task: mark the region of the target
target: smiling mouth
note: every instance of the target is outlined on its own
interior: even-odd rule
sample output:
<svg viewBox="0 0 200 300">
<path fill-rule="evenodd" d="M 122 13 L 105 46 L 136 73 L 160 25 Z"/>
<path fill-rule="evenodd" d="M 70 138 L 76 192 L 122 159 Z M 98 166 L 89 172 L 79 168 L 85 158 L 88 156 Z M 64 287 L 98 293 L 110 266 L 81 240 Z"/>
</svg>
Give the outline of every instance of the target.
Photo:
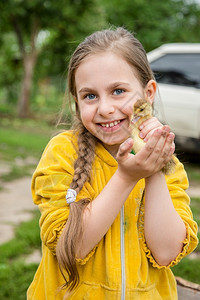
<svg viewBox="0 0 200 300">
<path fill-rule="evenodd" d="M 122 121 L 120 120 L 116 121 L 115 121 L 108 123 L 99 123 L 100 126 L 108 128 L 111 128 L 117 125 Z"/>
</svg>

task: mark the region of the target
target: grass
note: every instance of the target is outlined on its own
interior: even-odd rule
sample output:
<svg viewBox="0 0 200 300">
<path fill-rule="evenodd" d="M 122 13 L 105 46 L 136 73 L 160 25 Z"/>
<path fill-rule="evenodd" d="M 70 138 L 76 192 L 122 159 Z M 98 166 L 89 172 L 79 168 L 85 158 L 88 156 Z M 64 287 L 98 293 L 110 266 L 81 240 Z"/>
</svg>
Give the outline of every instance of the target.
<svg viewBox="0 0 200 300">
<path fill-rule="evenodd" d="M 0 274 L 0 283 L 1 281 L 0 298 L 2 300 L 25 300 L 26 298 L 26 291 L 30 283 L 37 268 L 37 265 L 33 264 L 31 265 L 27 265 L 22 262 L 13 262 L 15 263 L 5 265 L 2 267 L 1 265 Z"/>
<path fill-rule="evenodd" d="M 44 121 L 25 120 L 15 119 L 0 118 L 0 162 L 2 161 L 9 165 L 10 170 L 6 173 L 2 172 L 0 176 L 0 190 L 3 189 L 3 182 L 12 180 L 26 176 L 31 176 L 42 153 L 44 149 L 51 137 L 54 130 L 52 126 L 50 126 Z M 27 158 L 33 158 L 30 160 Z"/>
<path fill-rule="evenodd" d="M 38 161 L 42 152 L 49 140 L 53 131 L 51 126 L 44 122 L 38 121 L 0 118 L 0 160 L 9 166 L 7 172 L 1 174 L 0 179 L 0 190 L 3 189 L 4 183 L 24 176 L 31 175 L 35 167 L 34 160 Z M 0 296 L 0 300 L 9 300 L 13 299 L 18 300 L 26 300 L 26 291 L 32 280 L 37 268 L 37 264 L 26 264 L 24 261 L 24 256 L 30 254 L 36 249 L 40 249 L 41 242 L 40 237 L 40 233 L 38 224 L 39 216 L 39 211 L 33 213 L 33 219 L 25 223 L 21 223 L 19 227 L 16 228 L 15 236 L 16 237 L 6 243 L 0 245 L 0 283 L 1 281 Z M 31 160 L 28 160 L 29 157 L 35 158 Z"/>
<path fill-rule="evenodd" d="M 200 181 L 200 165 L 190 164 L 186 164 L 185 166 L 186 172 L 187 170 L 188 177 L 190 181 L 196 181 L 198 184 Z"/>
<path fill-rule="evenodd" d="M 39 221 L 39 215 L 40 215 L 39 211 L 35 211 L 37 212 L 33 212 L 33 219 L 27 222 L 22 223 L 16 228 L 15 233 L 15 238 L 1 245 L 0 246 L 0 259 L 1 263 L 4 263 L 12 260 L 15 259 L 21 255 L 28 254 L 32 253 L 34 247 L 34 249 L 36 249 L 40 248 L 41 241 L 40 238 L 40 232 L 38 223 Z"/>
<path fill-rule="evenodd" d="M 9 181 L 29 175 L 32 175 L 34 168 L 51 136 L 54 129 L 44 121 L 22 120 L 15 118 L 14 119 L 0 118 L 0 161 L 9 166 L 8 170 L 0 175 L 0 190 L 2 190 L 5 182 Z M 38 211 L 33 213 L 33 219 L 27 222 L 21 223 L 16 229 L 14 238 L 6 243 L 0 245 L 0 300 L 9 300 L 13 299 L 18 300 L 26 300 L 26 291 L 32 280 L 37 268 L 37 264 L 27 264 L 23 261 L 25 256 L 32 253 L 36 249 L 40 249 L 41 245 L 40 234 L 38 223 L 40 213 Z"/>
<path fill-rule="evenodd" d="M 53 130 L 50 126 L 43 122 L 37 122 L 17 119 L 11 120 L 3 118 L 0 121 L 1 130 L 0 133 L 0 159 L 2 160 L 13 161 L 15 158 L 20 157 L 24 158 L 28 156 L 39 157 L 50 138 Z"/>
<path fill-rule="evenodd" d="M 20 166 L 12 165 L 10 170 L 9 172 L 4 174 L 0 176 L 0 179 L 4 182 L 8 182 L 16 179 L 21 178 L 25 176 L 30 176 L 32 175 L 32 171 L 34 166 L 32 165 L 26 165 L 26 168 L 23 167 L 25 166 Z"/>
<path fill-rule="evenodd" d="M 199 259 L 195 259 L 193 260 L 187 257 L 185 257 L 181 262 L 172 268 L 172 270 L 175 275 L 176 276 L 184 278 L 184 279 L 194 283 L 200 284 L 200 257 Z"/>
<path fill-rule="evenodd" d="M 177 276 L 181 277 L 189 281 L 194 282 L 200 284 L 200 244 L 198 244 L 198 245 L 194 252 L 199 254 L 198 258 L 192 259 L 188 256 L 187 256 L 180 261 L 177 265 L 172 268 L 173 273 Z M 191 201 L 191 207 L 193 215 L 194 218 L 197 223 L 199 228 L 200 228 L 200 198 L 192 198 Z M 200 241 L 200 232 L 198 232 L 198 237 Z"/>
<path fill-rule="evenodd" d="M 35 249 L 40 249 L 40 244 L 41 246 L 39 227 L 38 223 L 40 213 L 39 215 L 39 211 L 33 212 L 33 219 L 27 222 L 21 223 L 16 229 L 15 238 L 4 244 L 0 246 L 0 283 L 1 281 L 0 298 L 2 300 L 9 300 L 13 299 L 18 300 L 26 300 L 26 292 L 29 285 L 32 280 L 37 268 L 37 264 L 26 264 L 24 261 L 24 255 L 31 253 Z"/>
<path fill-rule="evenodd" d="M 197 223 L 199 230 L 200 228 L 200 198 L 192 198 L 191 201 L 191 206 L 194 218 Z M 196 249 L 196 253 L 197 252 L 199 253 L 199 257 L 200 259 L 200 243 L 199 243 Z M 200 229 L 198 232 L 198 238 L 200 242 Z"/>
</svg>

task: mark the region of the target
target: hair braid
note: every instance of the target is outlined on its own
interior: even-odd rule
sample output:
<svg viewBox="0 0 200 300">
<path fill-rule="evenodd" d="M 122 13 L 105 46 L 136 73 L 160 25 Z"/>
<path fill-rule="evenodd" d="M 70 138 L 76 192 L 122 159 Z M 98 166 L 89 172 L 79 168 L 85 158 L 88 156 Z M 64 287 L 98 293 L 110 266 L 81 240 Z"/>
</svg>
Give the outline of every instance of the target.
<svg viewBox="0 0 200 300">
<path fill-rule="evenodd" d="M 94 151 L 96 140 L 96 138 L 88 132 L 82 124 L 82 131 L 79 132 L 78 141 L 78 157 L 74 164 L 74 175 L 70 188 L 75 189 L 77 193 L 81 190 L 84 184 L 87 180 L 89 178 L 92 166 L 92 164 L 94 156 Z"/>
<path fill-rule="evenodd" d="M 79 276 L 76 265 L 76 254 L 78 250 L 81 245 L 81 239 L 83 231 L 82 222 L 83 211 L 91 200 L 86 198 L 79 201 L 70 204 L 70 210 L 68 219 L 66 225 L 60 238 L 57 245 L 56 253 L 58 261 L 60 266 L 61 272 L 65 280 L 65 285 L 64 283 L 63 288 L 67 288 L 66 296 L 78 285 L 79 281 Z M 78 156 L 74 164 L 74 176 L 70 186 L 70 188 L 76 190 L 77 194 L 80 192 L 85 182 L 89 179 L 93 161 L 94 157 L 94 153 L 96 141 L 96 138 L 87 131 L 79 120 L 78 149 Z M 64 275 L 63 270 L 67 270 L 68 278 Z"/>
</svg>

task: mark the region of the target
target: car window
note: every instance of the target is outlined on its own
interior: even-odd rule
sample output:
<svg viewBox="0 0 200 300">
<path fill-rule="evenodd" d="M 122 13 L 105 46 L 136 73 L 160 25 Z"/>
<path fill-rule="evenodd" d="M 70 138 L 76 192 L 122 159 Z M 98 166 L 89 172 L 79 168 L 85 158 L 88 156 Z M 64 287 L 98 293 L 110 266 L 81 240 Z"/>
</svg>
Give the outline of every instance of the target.
<svg viewBox="0 0 200 300">
<path fill-rule="evenodd" d="M 150 63 L 153 71 L 156 78 L 157 82 L 181 85 L 192 86 L 200 86 L 200 53 L 182 54 L 167 54 Z"/>
</svg>

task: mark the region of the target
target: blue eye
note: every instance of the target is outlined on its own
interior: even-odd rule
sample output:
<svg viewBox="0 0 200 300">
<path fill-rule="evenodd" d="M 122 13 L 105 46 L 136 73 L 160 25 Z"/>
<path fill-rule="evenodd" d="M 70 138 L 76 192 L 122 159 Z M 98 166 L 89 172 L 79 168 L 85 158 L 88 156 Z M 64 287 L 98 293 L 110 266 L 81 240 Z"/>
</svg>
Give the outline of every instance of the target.
<svg viewBox="0 0 200 300">
<path fill-rule="evenodd" d="M 114 92 L 115 95 L 119 95 L 125 92 L 124 91 L 123 89 L 116 89 Z"/>
<path fill-rule="evenodd" d="M 92 100 L 96 99 L 96 96 L 93 94 L 88 94 L 84 96 L 86 97 L 85 98 L 89 99 L 87 100 Z"/>
</svg>

